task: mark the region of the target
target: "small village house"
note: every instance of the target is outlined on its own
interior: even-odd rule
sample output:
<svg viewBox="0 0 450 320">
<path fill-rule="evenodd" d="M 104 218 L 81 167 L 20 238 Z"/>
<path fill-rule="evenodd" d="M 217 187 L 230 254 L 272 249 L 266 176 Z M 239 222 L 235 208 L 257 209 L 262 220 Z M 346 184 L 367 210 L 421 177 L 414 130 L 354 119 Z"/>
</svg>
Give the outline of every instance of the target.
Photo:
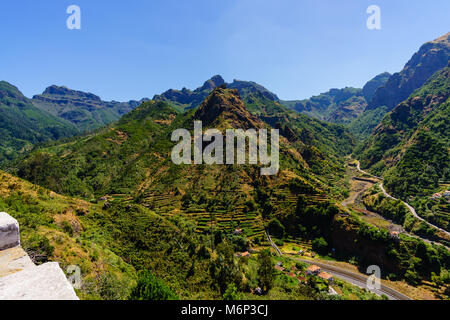
<svg viewBox="0 0 450 320">
<path fill-rule="evenodd" d="M 320 267 L 315 265 L 311 265 L 306 271 L 307 274 L 310 275 L 317 275 L 321 272 L 321 268 Z"/>
<path fill-rule="evenodd" d="M 317 276 L 320 278 L 325 280 L 329 282 L 333 282 L 334 279 L 332 275 L 326 272 L 322 272 Z"/>
</svg>

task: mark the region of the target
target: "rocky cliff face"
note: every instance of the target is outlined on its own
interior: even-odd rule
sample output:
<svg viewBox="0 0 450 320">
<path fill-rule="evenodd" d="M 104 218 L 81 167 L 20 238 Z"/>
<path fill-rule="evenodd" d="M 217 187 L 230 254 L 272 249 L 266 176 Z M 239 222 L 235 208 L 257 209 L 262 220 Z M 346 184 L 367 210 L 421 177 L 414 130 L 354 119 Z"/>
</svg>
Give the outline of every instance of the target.
<svg viewBox="0 0 450 320">
<path fill-rule="evenodd" d="M 390 73 L 386 72 L 385 72 L 378 75 L 366 83 L 362 90 L 363 95 L 367 102 L 371 101 L 377 89 L 384 86 L 389 79 L 391 75 Z"/>
<path fill-rule="evenodd" d="M 420 87 L 437 71 L 447 66 L 450 58 L 450 33 L 449 33 L 435 40 L 424 44 L 405 66 L 401 72 L 393 74 L 384 86 L 378 89 L 369 104 L 367 109 L 370 110 L 383 106 L 387 106 L 389 110 L 393 109 L 396 105 L 408 98 L 413 91 Z"/>
</svg>

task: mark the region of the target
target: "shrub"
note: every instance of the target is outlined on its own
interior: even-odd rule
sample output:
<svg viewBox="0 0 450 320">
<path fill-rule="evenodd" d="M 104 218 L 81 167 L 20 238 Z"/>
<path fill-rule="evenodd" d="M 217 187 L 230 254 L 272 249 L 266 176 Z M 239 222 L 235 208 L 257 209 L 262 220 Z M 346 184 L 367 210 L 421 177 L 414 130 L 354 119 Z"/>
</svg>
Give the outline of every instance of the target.
<svg viewBox="0 0 450 320">
<path fill-rule="evenodd" d="M 40 234 L 36 234 L 33 236 L 24 243 L 24 247 L 26 251 L 33 261 L 33 262 L 37 264 L 41 264 L 47 262 L 48 258 L 52 256 L 54 251 L 54 247 L 50 243 L 49 239 L 44 236 L 38 235 Z"/>
<path fill-rule="evenodd" d="M 177 300 L 178 296 L 160 279 L 156 278 L 154 275 L 147 271 L 142 273 L 138 280 L 136 287 L 133 289 L 129 298 L 131 300 Z"/>
<path fill-rule="evenodd" d="M 235 284 L 234 283 L 230 283 L 227 288 L 224 294 L 223 295 L 223 299 L 229 301 L 241 300 L 241 294 L 239 293 L 237 288 Z"/>
</svg>

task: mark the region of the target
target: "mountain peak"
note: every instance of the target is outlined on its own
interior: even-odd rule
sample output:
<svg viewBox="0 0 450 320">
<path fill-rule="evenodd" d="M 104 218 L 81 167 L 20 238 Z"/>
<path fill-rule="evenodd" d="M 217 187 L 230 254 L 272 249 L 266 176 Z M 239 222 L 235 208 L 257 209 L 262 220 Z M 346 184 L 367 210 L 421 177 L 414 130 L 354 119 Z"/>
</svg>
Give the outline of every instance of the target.
<svg viewBox="0 0 450 320">
<path fill-rule="evenodd" d="M 24 101 L 26 100 L 25 96 L 20 91 L 17 87 L 5 81 L 0 81 L 0 99 L 5 98 L 3 97 L 8 97 Z"/>
<path fill-rule="evenodd" d="M 195 113 L 194 118 L 202 121 L 205 126 L 214 126 L 217 128 L 230 127 L 242 129 L 259 128 L 265 127 L 264 126 L 261 121 L 253 115 L 246 109 L 237 89 L 228 89 L 221 87 L 216 87 L 209 95 Z"/>
<path fill-rule="evenodd" d="M 215 75 L 210 79 L 204 82 L 203 86 L 197 89 L 196 91 L 212 90 L 224 84 L 225 84 L 225 80 L 219 75 Z"/>
<path fill-rule="evenodd" d="M 63 86 L 52 85 L 52 86 L 47 87 L 42 94 L 44 96 L 70 96 L 77 97 L 90 100 L 101 101 L 100 97 L 94 94 L 80 91 L 73 90 Z"/>
<path fill-rule="evenodd" d="M 393 109 L 398 104 L 408 98 L 410 94 L 423 85 L 437 71 L 447 66 L 450 56 L 450 32 L 434 40 L 423 44 L 418 51 L 412 57 L 405 66 L 403 70 L 391 76 L 384 86 L 378 88 L 368 106 L 368 110 L 372 110 L 382 106 L 387 106 L 389 111 Z"/>
<path fill-rule="evenodd" d="M 450 43 L 450 32 L 432 41 L 429 42 L 431 43 L 443 43 L 447 45 L 449 45 Z"/>
</svg>

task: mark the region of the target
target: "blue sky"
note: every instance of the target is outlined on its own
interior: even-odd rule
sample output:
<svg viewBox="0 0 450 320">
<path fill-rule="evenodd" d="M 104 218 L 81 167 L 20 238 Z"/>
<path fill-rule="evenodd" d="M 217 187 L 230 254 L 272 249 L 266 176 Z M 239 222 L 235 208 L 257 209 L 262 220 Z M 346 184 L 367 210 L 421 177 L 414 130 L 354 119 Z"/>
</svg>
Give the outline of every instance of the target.
<svg viewBox="0 0 450 320">
<path fill-rule="evenodd" d="M 395 72 L 400 70 L 420 45 L 450 31 L 450 0 L 419 1 L 413 0 L 166 0 L 130 0 L 126 1 L 84 0 L 39 0 L 8 1 L 0 2 L 0 80 L 5 80 L 17 86 L 28 97 L 41 92 L 49 85 L 56 84 L 97 94 L 106 100 L 126 100 L 152 96 L 170 88 L 196 88 L 212 75 L 221 74 L 229 83 L 234 79 L 255 81 L 265 86 L 283 99 L 300 99 L 324 92 L 331 88 L 349 86 L 362 87 L 367 80 L 384 71 Z M 68 30 L 66 26 L 66 8 L 73 3 L 81 8 L 82 30 Z M 367 7 L 374 4 L 381 8 L 382 30 L 367 30 Z"/>
</svg>

